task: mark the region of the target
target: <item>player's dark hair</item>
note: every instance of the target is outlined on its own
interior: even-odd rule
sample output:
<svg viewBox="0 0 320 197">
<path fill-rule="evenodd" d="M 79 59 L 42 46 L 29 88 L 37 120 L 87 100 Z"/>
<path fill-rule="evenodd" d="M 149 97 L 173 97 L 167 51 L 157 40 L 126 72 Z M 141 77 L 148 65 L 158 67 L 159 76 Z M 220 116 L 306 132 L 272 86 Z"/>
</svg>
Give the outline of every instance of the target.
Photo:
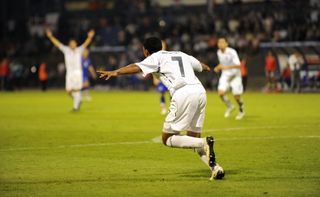
<svg viewBox="0 0 320 197">
<path fill-rule="evenodd" d="M 77 41 L 76 38 L 72 37 L 68 39 L 68 42 L 75 41 Z"/>
<path fill-rule="evenodd" d="M 224 36 L 220 36 L 219 35 L 218 40 L 223 39 L 227 42 L 228 42 L 227 38 Z"/>
<path fill-rule="evenodd" d="M 150 37 L 146 39 L 145 40 L 143 43 L 144 48 L 151 54 L 152 54 L 161 50 L 162 48 L 162 43 L 160 39 L 156 37 Z"/>
</svg>

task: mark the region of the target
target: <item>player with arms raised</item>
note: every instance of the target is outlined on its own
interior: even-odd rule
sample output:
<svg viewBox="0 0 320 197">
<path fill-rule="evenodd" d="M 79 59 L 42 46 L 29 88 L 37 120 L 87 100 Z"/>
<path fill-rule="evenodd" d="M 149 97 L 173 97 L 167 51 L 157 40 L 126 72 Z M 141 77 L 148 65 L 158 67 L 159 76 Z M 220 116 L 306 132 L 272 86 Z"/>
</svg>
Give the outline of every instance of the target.
<svg viewBox="0 0 320 197">
<path fill-rule="evenodd" d="M 163 125 L 162 140 L 165 146 L 180 148 L 190 148 L 195 150 L 200 156 L 201 160 L 209 166 L 212 174 L 211 179 L 221 179 L 224 175 L 224 170 L 216 162 L 213 147 L 214 142 L 213 137 L 200 138 L 202 129 L 204 122 L 206 102 L 206 91 L 199 80 L 194 73 L 194 71 L 202 72 L 203 70 L 210 71 L 210 68 L 193 57 L 179 51 L 168 51 L 162 50 L 161 40 L 155 37 L 150 37 L 145 40 L 143 44 L 143 51 L 146 58 L 142 62 L 131 64 L 113 71 L 98 71 L 100 74 L 100 78 L 104 78 L 107 80 L 112 77 L 128 74 L 132 74 L 142 72 L 144 76 L 153 73 L 158 73 L 162 82 L 168 89 L 172 97 L 168 114 Z M 187 135 L 180 135 L 180 131 L 187 131 Z"/>
<path fill-rule="evenodd" d="M 82 70 L 81 57 L 83 52 L 88 46 L 91 42 L 93 37 L 94 37 L 95 32 L 92 30 L 88 32 L 88 36 L 84 43 L 80 46 L 78 47 L 75 39 L 70 39 L 69 42 L 68 46 L 63 45 L 57 38 L 55 38 L 50 30 L 46 30 L 48 31 L 46 32 L 47 36 L 50 40 L 57 48 L 61 50 L 64 55 L 66 68 L 66 90 L 70 95 L 73 99 L 73 107 L 72 111 L 77 111 L 80 109 L 81 99 L 81 91 L 83 83 L 83 74 Z"/>
<path fill-rule="evenodd" d="M 240 69 L 241 64 L 237 52 L 232 48 L 228 47 L 228 44 L 225 38 L 218 38 L 218 47 L 219 49 L 217 53 L 220 64 L 217 65 L 214 69 L 215 72 L 222 72 L 219 81 L 218 89 L 218 93 L 221 99 L 226 105 L 227 109 L 224 115 L 227 119 L 231 114 L 234 109 L 234 107 L 231 103 L 226 94 L 226 93 L 231 85 L 233 95 L 239 106 L 239 112 L 235 119 L 239 120 L 242 119 L 245 115 L 243 102 L 241 97 L 243 90 L 242 79 Z"/>
</svg>

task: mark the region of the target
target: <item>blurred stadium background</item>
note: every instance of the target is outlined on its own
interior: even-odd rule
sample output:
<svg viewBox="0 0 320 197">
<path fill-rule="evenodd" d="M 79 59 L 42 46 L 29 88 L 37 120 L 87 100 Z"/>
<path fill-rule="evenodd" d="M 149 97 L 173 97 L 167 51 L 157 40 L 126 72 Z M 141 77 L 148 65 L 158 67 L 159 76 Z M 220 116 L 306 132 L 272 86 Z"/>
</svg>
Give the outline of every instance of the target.
<svg viewBox="0 0 320 197">
<path fill-rule="evenodd" d="M 266 82 L 264 69 L 266 52 L 270 50 L 276 55 L 278 65 L 276 77 L 279 82 L 283 81 L 283 72 L 287 64 L 288 57 L 296 49 L 303 55 L 304 63 L 301 73 L 301 78 L 303 85 L 303 91 L 318 91 L 320 87 L 320 27 L 319 18 L 320 2 L 315 0 L 162 0 L 2 0 L 0 4 L 1 28 L 0 32 L 1 90 L 34 89 L 40 86 L 37 73 L 40 64 L 44 62 L 47 66 L 49 88 L 63 88 L 65 72 L 63 62 L 63 54 L 55 48 L 45 36 L 45 29 L 50 28 L 59 39 L 65 43 L 72 36 L 80 42 L 84 40 L 89 29 L 95 29 L 97 33 L 90 47 L 92 61 L 95 68 L 113 69 L 131 62 L 136 62 L 142 59 L 141 42 L 147 35 L 158 35 L 166 41 L 170 50 L 180 50 L 191 54 L 214 67 L 217 63 L 216 51 L 217 47 L 217 38 L 222 35 L 227 37 L 231 46 L 237 49 L 241 59 L 245 59 L 249 75 L 248 88 L 252 90 L 260 90 L 265 86 Z M 142 79 L 138 76 L 127 76 L 107 81 L 99 80 L 91 84 L 97 87 L 106 87 L 118 89 L 131 89 L 148 90 L 152 85 L 152 80 Z M 218 76 L 211 74 L 200 74 L 202 81 L 208 89 L 215 89 L 217 84 Z"/>
</svg>

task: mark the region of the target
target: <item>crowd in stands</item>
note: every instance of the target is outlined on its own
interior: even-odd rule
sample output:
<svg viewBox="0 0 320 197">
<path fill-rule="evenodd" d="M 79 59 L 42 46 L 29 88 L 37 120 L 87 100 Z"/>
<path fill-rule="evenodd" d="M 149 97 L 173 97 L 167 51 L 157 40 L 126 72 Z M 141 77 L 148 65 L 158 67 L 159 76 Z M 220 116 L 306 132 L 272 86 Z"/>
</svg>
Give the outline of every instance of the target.
<svg viewBox="0 0 320 197">
<path fill-rule="evenodd" d="M 70 37 L 75 38 L 81 42 L 85 37 L 88 30 L 94 28 L 97 33 L 91 47 L 111 46 L 111 52 L 113 47 L 124 46 L 125 50 L 112 56 L 102 50 L 101 54 L 109 58 L 102 60 L 107 64 L 111 64 L 115 67 L 131 62 L 141 61 L 142 55 L 140 42 L 149 35 L 158 35 L 165 40 L 170 50 L 180 50 L 192 54 L 203 61 L 211 65 L 215 65 L 217 61 L 216 54 L 217 37 L 226 36 L 230 44 L 240 52 L 240 56 L 253 55 L 259 51 L 259 42 L 308 41 L 320 41 L 319 17 L 320 3 L 314 0 L 304 1 L 292 1 L 288 0 L 278 1 L 267 1 L 256 3 L 243 3 L 239 0 L 218 4 L 198 6 L 183 6 L 178 3 L 169 7 L 162 7 L 150 0 L 116 0 L 112 1 L 90 0 L 86 9 L 73 10 L 65 4 L 55 10 L 42 11 L 41 14 L 34 12 L 29 12 L 29 17 L 23 20 L 17 20 L 11 18 L 1 23 L 3 29 L 0 44 L 0 52 L 1 58 L 8 58 L 11 76 L 20 75 L 27 75 L 23 70 L 22 65 L 28 62 L 29 66 L 40 64 L 48 54 L 58 54 L 57 50 L 53 48 L 49 41 L 45 36 L 45 28 L 51 28 L 60 40 L 66 43 Z M 35 3 L 34 7 L 45 8 Z M 48 65 L 48 69 L 53 66 L 57 69 L 56 65 Z M 264 59 L 260 65 L 264 67 Z"/>
</svg>

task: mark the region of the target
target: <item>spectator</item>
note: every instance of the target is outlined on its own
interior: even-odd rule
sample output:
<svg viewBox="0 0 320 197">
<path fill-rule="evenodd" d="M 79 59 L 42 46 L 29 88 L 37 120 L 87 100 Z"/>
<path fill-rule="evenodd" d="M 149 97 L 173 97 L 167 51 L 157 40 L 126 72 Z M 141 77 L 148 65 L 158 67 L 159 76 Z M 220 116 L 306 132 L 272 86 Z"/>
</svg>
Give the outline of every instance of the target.
<svg viewBox="0 0 320 197">
<path fill-rule="evenodd" d="M 297 51 L 296 51 L 291 55 L 289 56 L 288 63 L 291 73 L 291 91 L 293 92 L 297 92 L 297 93 L 301 91 L 301 86 L 300 73 L 301 67 L 303 63 L 302 55 Z"/>
<path fill-rule="evenodd" d="M 271 51 L 268 51 L 267 55 L 265 59 L 265 72 L 267 80 L 267 86 L 268 90 L 274 90 L 276 87 L 276 83 L 275 74 L 277 67 L 276 59 L 273 55 Z"/>
<path fill-rule="evenodd" d="M 9 67 L 10 71 L 10 80 L 12 83 L 10 88 L 14 89 L 12 90 L 16 89 L 20 90 L 22 84 L 21 84 L 23 76 L 24 71 L 23 66 L 19 61 L 15 60 L 14 60 L 10 63 Z"/>
<path fill-rule="evenodd" d="M 247 84 L 248 80 L 248 72 L 246 64 L 246 58 L 242 58 L 240 66 L 240 70 L 242 78 L 243 90 L 246 91 Z"/>
<path fill-rule="evenodd" d="M 1 61 L 0 68 L 0 90 L 6 90 L 7 88 L 7 82 L 9 75 L 9 60 L 6 58 L 5 58 Z"/>
<path fill-rule="evenodd" d="M 39 67 L 38 75 L 40 83 L 41 83 L 41 87 L 42 91 L 46 91 L 47 89 L 47 84 L 48 76 L 46 68 L 46 64 L 43 62 L 42 62 Z"/>
</svg>

